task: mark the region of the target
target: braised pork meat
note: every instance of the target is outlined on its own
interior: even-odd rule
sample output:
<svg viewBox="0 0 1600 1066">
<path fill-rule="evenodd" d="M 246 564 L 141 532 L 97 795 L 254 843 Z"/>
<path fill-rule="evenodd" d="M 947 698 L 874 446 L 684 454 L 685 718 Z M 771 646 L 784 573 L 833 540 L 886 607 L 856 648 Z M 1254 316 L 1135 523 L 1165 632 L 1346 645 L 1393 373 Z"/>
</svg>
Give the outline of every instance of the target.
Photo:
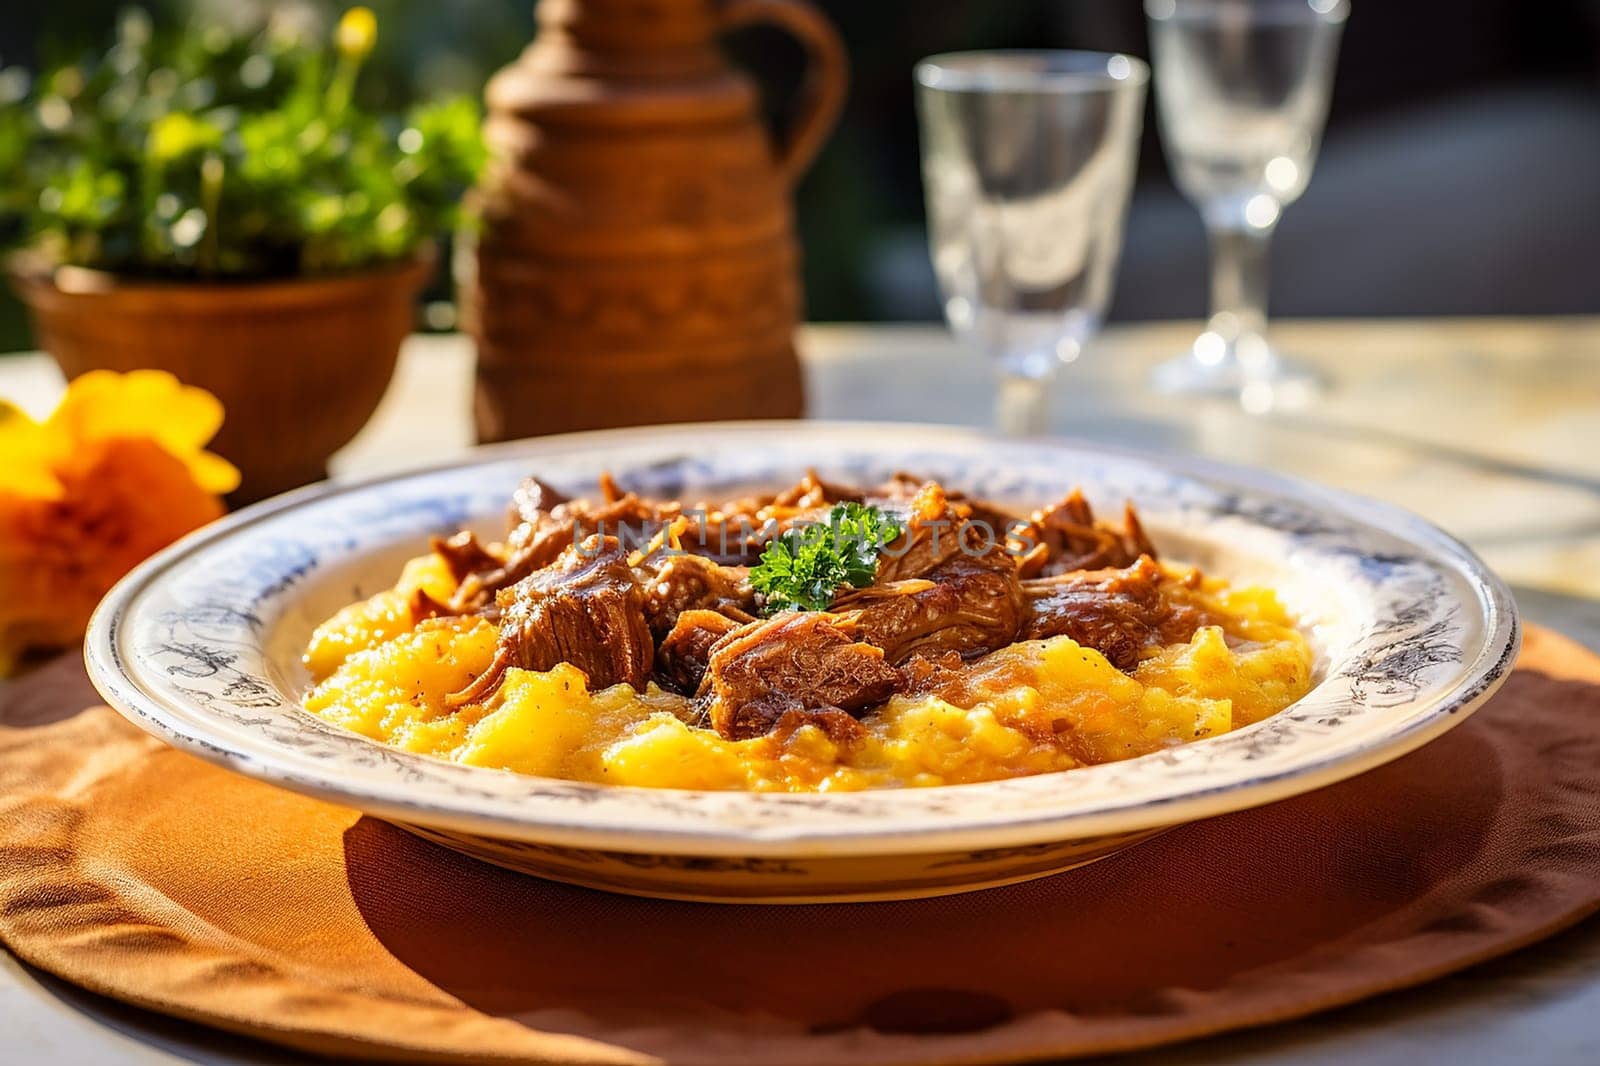
<svg viewBox="0 0 1600 1066">
<path fill-rule="evenodd" d="M 1156 557 L 1156 552 L 1145 533 L 1131 504 L 1125 505 L 1123 527 L 1119 529 L 1097 520 L 1092 509 L 1080 490 L 1076 488 L 1055 505 L 1034 512 L 1018 535 L 1018 542 L 1032 545 L 1031 549 L 1022 554 L 1019 567 L 1024 577 L 1047 576 L 1078 571 L 1129 567 L 1142 556 Z"/>
<path fill-rule="evenodd" d="M 609 535 L 616 538 L 624 532 L 647 539 L 676 514 L 675 506 L 662 508 L 630 493 L 621 493 L 606 479 L 607 494 L 600 503 L 568 497 L 536 478 L 528 478 L 517 488 L 510 511 L 511 526 L 501 553 L 467 553 L 454 543 L 463 535 L 434 544 L 434 550 L 444 556 L 453 573 L 470 561 L 472 568 L 458 574 L 458 588 L 449 605 L 455 613 L 492 613 L 498 593 L 557 561 L 565 550 L 592 535 Z"/>
<path fill-rule="evenodd" d="M 585 672 L 592 690 L 623 683 L 642 689 L 651 682 L 686 697 L 725 739 L 746 739 L 812 721 L 847 740 L 851 717 L 868 713 L 896 693 L 947 691 L 970 661 L 1018 641 L 1065 635 L 1102 653 L 1120 670 L 1132 670 L 1153 648 L 1189 638 L 1210 620 L 1163 567 L 1130 505 L 1119 528 L 1100 522 L 1079 491 L 1026 517 L 904 473 L 866 489 L 835 483 L 810 472 L 786 490 L 708 503 L 651 500 L 602 478 L 597 498 L 573 497 L 531 477 L 515 493 L 505 545 L 484 544 L 468 531 L 432 544 L 459 584 L 448 604 L 415 592 L 411 606 L 416 619 L 475 613 L 499 622 L 499 641 L 492 667 L 450 701 L 457 706 L 488 698 L 511 668 L 543 671 L 567 662 Z M 818 582 L 798 540 L 788 542 L 785 577 L 813 590 L 805 599 L 773 599 L 768 551 L 786 531 L 870 513 L 883 542 L 859 559 L 846 542 L 830 543 L 829 576 Z"/>
<path fill-rule="evenodd" d="M 885 659 L 883 650 L 861 640 L 857 627 L 849 621 L 825 612 L 789 612 L 736 629 L 714 646 L 700 694 L 709 696 L 709 719 L 719 734 L 735 741 L 764 735 L 791 713 L 861 712 L 888 699 L 901 685 L 900 675 Z"/>
<path fill-rule="evenodd" d="M 858 623 L 865 640 L 882 648 L 890 662 L 901 663 L 913 655 L 954 652 L 968 659 L 1013 643 L 1027 607 L 1014 560 L 990 524 L 971 520 L 969 509 L 951 502 L 939 485 L 929 482 L 911 499 L 902 536 L 883 548 L 878 561 L 877 580 L 867 588 L 850 591 L 836 598 L 832 609 Z"/>
<path fill-rule="evenodd" d="M 696 695 L 705 676 L 713 648 L 722 638 L 746 625 L 715 610 L 691 609 L 678 614 L 671 628 L 660 640 L 655 657 L 655 679 L 665 688 L 687 696 Z"/>
<path fill-rule="evenodd" d="M 448 538 L 434 537 L 431 541 L 431 550 L 443 560 L 458 586 L 473 575 L 495 569 L 501 565 L 503 560 L 478 540 L 476 534 L 469 530 L 463 530 Z"/>
<path fill-rule="evenodd" d="M 1019 639 L 1065 636 L 1104 655 L 1118 670 L 1129 671 L 1150 651 L 1172 643 L 1189 641 L 1200 626 L 1212 623 L 1200 608 L 1180 597 L 1181 580 L 1172 578 L 1147 555 L 1125 568 L 1070 573 L 1023 582 L 1030 609 Z"/>
<path fill-rule="evenodd" d="M 546 671 L 567 662 L 583 671 L 594 690 L 623 682 L 642 690 L 651 673 L 655 646 L 645 617 L 645 594 L 616 538 L 593 536 L 564 550 L 550 566 L 537 571 L 499 593 L 500 625 L 497 652 L 491 668 L 451 699 L 458 705 L 483 699 L 497 689 L 507 668 Z"/>
<path fill-rule="evenodd" d="M 757 608 L 754 591 L 750 588 L 748 568 L 722 565 L 702 556 L 675 553 L 657 562 L 644 560 L 639 570 L 646 576 L 646 615 L 652 632 L 659 640 L 671 632 L 682 614 L 694 611 L 711 611 L 738 622 L 754 621 Z"/>
</svg>

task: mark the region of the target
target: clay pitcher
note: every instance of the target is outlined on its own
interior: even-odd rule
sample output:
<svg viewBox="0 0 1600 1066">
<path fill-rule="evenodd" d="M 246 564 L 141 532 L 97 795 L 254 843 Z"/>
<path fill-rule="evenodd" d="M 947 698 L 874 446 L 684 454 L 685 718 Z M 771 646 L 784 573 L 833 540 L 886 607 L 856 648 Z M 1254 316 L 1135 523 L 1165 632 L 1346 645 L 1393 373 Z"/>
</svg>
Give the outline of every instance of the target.
<svg viewBox="0 0 1600 1066">
<path fill-rule="evenodd" d="M 711 419 L 793 417 L 802 413 L 803 393 L 793 337 L 802 309 L 790 190 L 832 128 L 844 96 L 847 67 L 842 44 L 826 18 L 803 0 L 540 0 L 536 40 L 488 85 L 486 135 L 494 155 L 481 195 L 485 218 L 476 253 L 476 275 L 464 285 L 466 320 L 478 346 L 476 420 L 481 441 L 586 428 Z M 768 22 L 793 34 L 805 46 L 810 67 L 800 113 L 781 139 L 762 128 L 757 85 L 728 64 L 717 39 L 730 28 Z"/>
</svg>

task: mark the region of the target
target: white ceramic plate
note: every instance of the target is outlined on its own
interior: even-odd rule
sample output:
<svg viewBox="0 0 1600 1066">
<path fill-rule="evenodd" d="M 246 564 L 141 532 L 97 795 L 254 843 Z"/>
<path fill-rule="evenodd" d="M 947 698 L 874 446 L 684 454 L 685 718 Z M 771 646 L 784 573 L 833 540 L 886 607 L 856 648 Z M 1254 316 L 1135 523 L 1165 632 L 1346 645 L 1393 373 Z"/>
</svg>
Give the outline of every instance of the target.
<svg viewBox="0 0 1600 1066">
<path fill-rule="evenodd" d="M 1040 876 L 1100 857 L 1167 827 L 1316 789 L 1393 759 L 1448 730 L 1485 699 L 1507 674 L 1520 642 L 1516 608 L 1504 584 L 1465 546 L 1419 518 L 1389 506 L 1262 473 L 1045 440 L 1020 443 L 965 430 L 904 425 L 757 423 L 655 428 L 562 436 L 485 449 L 463 463 L 347 486 L 316 487 L 255 506 L 189 537 L 137 568 L 108 595 L 92 622 L 85 647 L 91 677 L 109 702 L 141 727 L 198 756 L 281 786 L 347 805 L 502 865 L 613 890 L 692 898 L 785 901 L 936 894 Z M 1235 581 L 1270 583 L 1300 618 L 1317 651 L 1317 685 L 1306 698 L 1256 726 L 1124 762 L 995 783 L 844 794 L 799 795 L 698 792 L 597 786 L 474 768 L 390 749 L 321 721 L 297 706 L 309 683 L 299 657 L 314 626 L 341 606 L 392 584 L 404 559 L 424 552 L 428 536 L 467 525 L 500 536 L 510 492 L 530 472 L 564 489 L 590 491 L 601 469 L 642 494 L 697 497 L 791 482 L 809 466 L 837 479 L 867 483 L 906 469 L 995 500 L 1037 507 L 1078 483 L 1100 508 L 1134 501 L 1163 554 Z"/>
</svg>

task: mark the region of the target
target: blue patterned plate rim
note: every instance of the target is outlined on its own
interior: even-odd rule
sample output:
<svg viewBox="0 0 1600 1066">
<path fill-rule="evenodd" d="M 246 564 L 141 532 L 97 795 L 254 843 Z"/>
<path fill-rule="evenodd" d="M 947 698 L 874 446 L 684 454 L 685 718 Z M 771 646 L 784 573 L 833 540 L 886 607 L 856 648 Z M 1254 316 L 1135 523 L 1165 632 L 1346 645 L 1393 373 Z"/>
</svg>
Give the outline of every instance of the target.
<svg viewBox="0 0 1600 1066">
<path fill-rule="evenodd" d="M 839 856 L 1018 846 L 1152 829 L 1267 803 L 1341 780 L 1409 752 L 1460 722 L 1504 681 L 1521 642 L 1516 606 L 1505 584 L 1463 543 L 1401 508 L 1282 476 L 1203 460 L 1055 438 L 1018 441 L 974 430 L 898 423 L 751 422 L 596 431 L 488 446 L 454 462 L 348 483 L 326 483 L 257 504 L 192 534 L 140 565 L 109 593 L 92 619 L 84 649 L 91 679 L 110 704 L 140 727 L 192 754 L 258 779 L 393 820 L 509 840 L 658 854 Z M 813 464 L 835 476 L 867 478 L 897 469 L 926 471 L 966 490 L 1035 504 L 1079 481 L 1095 500 L 1133 498 L 1157 532 L 1227 570 L 1266 567 L 1303 601 L 1327 613 L 1308 622 L 1323 676 L 1308 697 L 1257 725 L 1124 762 L 992 783 L 852 793 L 762 794 L 629 788 L 544 779 L 473 767 L 391 749 L 319 720 L 297 707 L 303 685 L 287 650 L 309 633 L 310 617 L 295 619 L 298 592 L 379 552 L 392 561 L 424 550 L 426 535 L 501 514 L 516 479 L 535 470 L 576 487 L 606 465 L 628 486 L 659 492 L 784 480 Z M 397 562 L 362 575 L 363 596 L 393 580 Z"/>
</svg>

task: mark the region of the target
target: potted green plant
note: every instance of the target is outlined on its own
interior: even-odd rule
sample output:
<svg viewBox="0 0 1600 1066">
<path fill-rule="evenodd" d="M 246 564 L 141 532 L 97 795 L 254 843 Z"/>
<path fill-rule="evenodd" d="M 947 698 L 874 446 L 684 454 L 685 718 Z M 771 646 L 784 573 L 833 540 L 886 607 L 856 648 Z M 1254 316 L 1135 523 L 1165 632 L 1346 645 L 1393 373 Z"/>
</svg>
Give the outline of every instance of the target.
<svg viewBox="0 0 1600 1066">
<path fill-rule="evenodd" d="M 322 477 L 327 458 L 366 423 L 388 384 L 401 342 L 412 326 L 415 299 L 434 268 L 436 238 L 458 224 L 461 199 L 483 164 L 478 106 L 467 98 L 431 102 L 398 119 L 374 115 L 356 101 L 357 78 L 378 29 L 371 11 L 354 7 L 339 21 L 332 47 L 314 45 L 268 26 L 244 34 L 196 24 L 169 38 L 156 35 L 142 12 L 123 17 L 114 44 L 102 57 L 52 69 L 0 109 L 0 236 L 13 246 L 8 274 L 31 314 L 38 340 L 71 378 L 91 369 L 162 368 L 221 397 L 228 415 L 214 446 L 243 471 L 242 497 L 255 499 Z"/>
</svg>

